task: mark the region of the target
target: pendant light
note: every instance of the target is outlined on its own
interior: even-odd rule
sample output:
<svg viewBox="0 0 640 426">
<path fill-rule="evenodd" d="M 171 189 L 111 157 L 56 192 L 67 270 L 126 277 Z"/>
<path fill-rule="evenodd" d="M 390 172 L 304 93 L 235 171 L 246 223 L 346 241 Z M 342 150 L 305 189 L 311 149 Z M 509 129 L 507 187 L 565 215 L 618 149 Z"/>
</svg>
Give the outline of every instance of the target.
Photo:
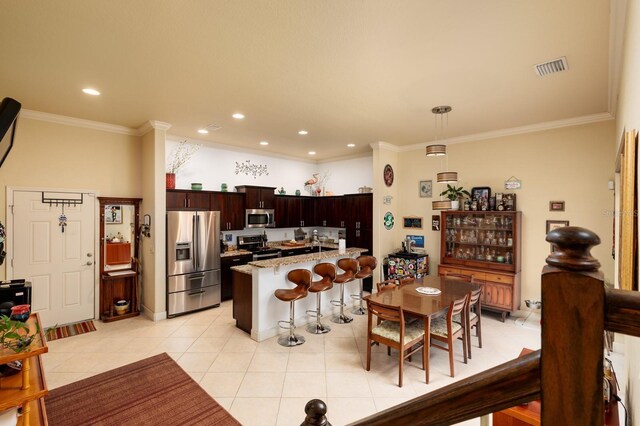
<svg viewBox="0 0 640 426">
<path fill-rule="evenodd" d="M 449 200 L 439 200 L 437 201 L 433 201 L 432 204 L 432 209 L 435 210 L 449 210 L 452 208 L 451 201 Z"/>
<path fill-rule="evenodd" d="M 446 155 L 446 146 L 444 145 L 437 144 L 435 145 L 428 145 L 426 148 L 426 156 L 442 156 Z"/>
<path fill-rule="evenodd" d="M 451 106 L 445 105 L 433 107 L 431 112 L 434 113 L 436 133 L 436 139 L 437 141 L 438 125 L 438 118 L 440 118 L 440 129 L 444 134 L 444 117 L 446 113 L 447 124 L 448 126 L 448 113 L 452 110 Z M 439 183 L 448 184 L 458 182 L 458 173 L 454 171 L 448 171 L 448 162 L 445 157 L 445 170 L 447 171 L 437 173 L 436 180 Z M 442 144 L 433 144 L 426 147 L 426 156 L 437 156 L 441 157 L 446 156 L 446 145 Z M 433 210 L 446 210 L 451 209 L 451 200 L 438 200 L 432 202 L 432 206 Z"/>
</svg>

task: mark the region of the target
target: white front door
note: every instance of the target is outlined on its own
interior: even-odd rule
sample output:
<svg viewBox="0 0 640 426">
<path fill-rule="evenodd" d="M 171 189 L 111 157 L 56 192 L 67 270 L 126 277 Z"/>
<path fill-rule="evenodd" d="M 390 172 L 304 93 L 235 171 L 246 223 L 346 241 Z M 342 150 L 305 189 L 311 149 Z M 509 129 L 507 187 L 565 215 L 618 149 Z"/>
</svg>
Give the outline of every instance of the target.
<svg viewBox="0 0 640 426">
<path fill-rule="evenodd" d="M 62 213 L 62 205 L 42 203 L 42 192 L 15 190 L 13 194 L 13 229 L 11 230 L 13 243 L 13 278 L 24 278 L 32 283 L 32 311 L 39 312 L 44 327 L 66 324 L 94 318 L 94 277 L 95 259 L 94 255 L 95 239 L 94 220 L 95 196 L 85 193 L 83 203 L 75 206 L 64 206 L 64 213 L 67 218 L 63 233 L 59 218 Z"/>
</svg>

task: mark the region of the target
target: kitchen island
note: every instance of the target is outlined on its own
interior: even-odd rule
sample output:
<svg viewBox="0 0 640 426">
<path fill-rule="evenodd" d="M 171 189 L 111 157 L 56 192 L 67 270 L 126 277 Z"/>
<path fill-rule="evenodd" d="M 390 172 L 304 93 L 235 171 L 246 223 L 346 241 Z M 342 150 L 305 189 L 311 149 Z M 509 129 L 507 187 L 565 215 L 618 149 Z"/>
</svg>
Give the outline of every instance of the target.
<svg viewBox="0 0 640 426">
<path fill-rule="evenodd" d="M 294 269 L 307 269 L 312 271 L 314 266 L 318 263 L 325 262 L 336 264 L 339 259 L 346 258 L 355 258 L 368 250 L 361 248 L 348 248 L 344 251 L 336 250 L 325 250 L 318 253 L 312 253 L 289 257 L 250 262 L 246 265 L 232 267 L 233 275 L 233 288 L 234 317 L 237 322 L 237 326 L 250 334 L 252 339 L 259 342 L 288 331 L 278 327 L 278 320 L 289 320 L 289 304 L 278 300 L 274 295 L 275 290 L 282 288 L 294 288 L 293 284 L 287 280 L 287 274 Z M 307 315 L 306 310 L 316 310 L 316 295 L 310 292 L 307 297 L 295 302 L 295 322 L 299 332 L 308 322 L 316 320 Z M 331 306 L 330 300 L 336 300 L 340 298 L 339 285 L 322 294 L 321 310 L 326 320 L 339 308 Z M 351 299 L 348 295 L 357 292 L 357 281 L 345 285 L 345 301 L 349 306 Z M 316 276 L 312 279 L 320 279 Z M 338 269 L 338 273 L 343 272 Z"/>
</svg>

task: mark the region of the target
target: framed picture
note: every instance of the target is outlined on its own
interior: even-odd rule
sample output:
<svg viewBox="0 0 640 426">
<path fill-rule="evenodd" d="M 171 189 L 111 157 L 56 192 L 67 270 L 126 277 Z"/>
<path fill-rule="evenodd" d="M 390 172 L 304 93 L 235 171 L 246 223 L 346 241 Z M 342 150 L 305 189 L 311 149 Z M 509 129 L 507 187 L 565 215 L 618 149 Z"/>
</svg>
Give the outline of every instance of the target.
<svg viewBox="0 0 640 426">
<path fill-rule="evenodd" d="M 438 215 L 432 215 L 432 231 L 440 231 L 440 216 Z"/>
<path fill-rule="evenodd" d="M 405 228 L 422 229 L 423 227 L 423 218 L 421 217 L 403 217 L 403 227 Z"/>
<path fill-rule="evenodd" d="M 473 187 L 471 191 L 471 197 L 472 199 L 476 199 L 479 203 L 480 204 L 484 204 L 488 206 L 489 200 L 491 196 L 491 189 L 488 187 Z"/>
<path fill-rule="evenodd" d="M 567 220 L 547 220 L 546 223 L 546 234 L 553 230 L 564 227 L 569 226 L 569 221 Z M 551 252 L 555 252 L 555 248 L 553 244 L 551 244 Z"/>
<path fill-rule="evenodd" d="M 419 184 L 419 196 L 423 198 L 432 198 L 432 180 L 426 180 L 424 181 L 420 181 Z"/>
<path fill-rule="evenodd" d="M 105 205 L 105 209 L 104 214 L 106 224 L 122 224 L 122 205 Z"/>
<path fill-rule="evenodd" d="M 387 187 L 391 187 L 394 181 L 394 173 L 393 169 L 391 165 L 387 164 L 384 168 L 383 175 L 384 182 Z"/>
<path fill-rule="evenodd" d="M 407 235 L 407 237 L 408 237 L 415 242 L 415 247 L 418 248 L 424 248 L 424 236 L 412 235 Z"/>
<path fill-rule="evenodd" d="M 563 201 L 550 201 L 549 204 L 549 211 L 565 211 L 565 202 Z"/>
</svg>

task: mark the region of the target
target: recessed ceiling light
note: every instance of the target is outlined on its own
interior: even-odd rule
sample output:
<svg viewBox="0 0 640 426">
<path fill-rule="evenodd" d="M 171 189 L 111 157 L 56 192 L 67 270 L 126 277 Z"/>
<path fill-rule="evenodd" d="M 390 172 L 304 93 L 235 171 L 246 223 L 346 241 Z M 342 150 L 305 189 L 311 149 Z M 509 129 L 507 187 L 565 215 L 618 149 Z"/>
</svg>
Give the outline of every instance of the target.
<svg viewBox="0 0 640 426">
<path fill-rule="evenodd" d="M 261 141 L 260 144 L 261 145 L 265 146 L 270 144 L 268 143 L 270 142 L 265 141 Z"/>
<path fill-rule="evenodd" d="M 238 119 L 244 119 L 245 117 L 245 115 L 241 113 L 234 113 L 232 116 L 233 118 Z"/>
<path fill-rule="evenodd" d="M 98 90 L 91 88 L 86 88 L 82 89 L 83 93 L 94 96 L 98 96 L 101 94 Z"/>
<path fill-rule="evenodd" d="M 208 134 L 209 132 L 208 130 L 204 129 L 199 129 L 197 132 L 201 134 Z"/>
<path fill-rule="evenodd" d="M 306 130 L 301 130 L 297 133 L 301 135 L 307 135 L 308 133 L 308 131 Z"/>
<path fill-rule="evenodd" d="M 309 151 L 308 154 L 311 155 L 316 155 L 316 152 L 314 151 Z"/>
<path fill-rule="evenodd" d="M 356 146 L 355 144 L 351 143 L 346 145 L 348 146 L 346 147 L 352 148 Z"/>
</svg>

